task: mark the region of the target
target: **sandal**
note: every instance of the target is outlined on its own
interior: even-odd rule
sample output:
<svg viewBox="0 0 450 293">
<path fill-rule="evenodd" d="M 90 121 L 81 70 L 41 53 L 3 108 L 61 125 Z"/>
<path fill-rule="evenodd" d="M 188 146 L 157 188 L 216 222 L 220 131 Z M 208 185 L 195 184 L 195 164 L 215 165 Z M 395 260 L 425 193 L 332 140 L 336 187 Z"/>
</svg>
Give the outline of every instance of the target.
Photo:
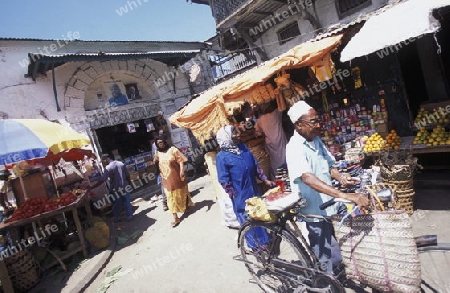
<svg viewBox="0 0 450 293">
<path fill-rule="evenodd" d="M 175 220 L 177 221 L 171 222 L 171 225 L 173 228 L 179 225 L 181 221 L 180 219 Z"/>
</svg>

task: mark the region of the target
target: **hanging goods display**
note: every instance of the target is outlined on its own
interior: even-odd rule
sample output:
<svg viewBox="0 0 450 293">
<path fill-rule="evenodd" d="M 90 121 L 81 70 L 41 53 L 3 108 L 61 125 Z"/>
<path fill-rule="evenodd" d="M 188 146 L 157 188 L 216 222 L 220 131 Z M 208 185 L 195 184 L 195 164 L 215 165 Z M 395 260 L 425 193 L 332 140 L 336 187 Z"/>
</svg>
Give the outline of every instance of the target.
<svg viewBox="0 0 450 293">
<path fill-rule="evenodd" d="M 361 87 L 362 87 L 363 83 L 362 84 L 361 73 L 360 68 L 356 66 L 351 69 L 351 73 L 354 83 L 354 88 L 357 89 Z"/>
<path fill-rule="evenodd" d="M 328 52 L 323 58 L 316 62 L 310 67 L 318 81 L 322 82 L 332 79 L 335 72 L 335 66 L 331 58 L 331 56 Z"/>
</svg>

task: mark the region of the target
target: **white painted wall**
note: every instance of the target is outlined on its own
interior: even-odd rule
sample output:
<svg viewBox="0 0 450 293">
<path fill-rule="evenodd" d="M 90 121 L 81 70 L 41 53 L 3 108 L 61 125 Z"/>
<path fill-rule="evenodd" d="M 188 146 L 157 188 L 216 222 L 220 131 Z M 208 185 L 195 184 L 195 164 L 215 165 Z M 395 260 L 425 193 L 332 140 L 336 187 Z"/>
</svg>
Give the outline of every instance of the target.
<svg viewBox="0 0 450 293">
<path fill-rule="evenodd" d="M 255 44 L 263 49 L 267 54 L 269 58 L 273 58 L 304 42 L 309 40 L 317 35 L 310 23 L 302 18 L 300 13 L 292 14 L 287 5 L 277 10 L 276 13 L 283 13 L 283 11 L 289 11 L 289 17 L 264 31 L 256 41 Z M 375 10 L 387 3 L 387 0 L 373 0 L 371 5 L 362 9 L 357 12 L 342 19 L 339 19 L 335 4 L 335 0 L 318 0 L 316 4 L 316 9 L 321 27 L 327 28 L 338 23 L 349 23 L 360 14 Z M 278 31 L 293 21 L 298 21 L 298 23 L 301 35 L 281 45 L 279 44 L 277 32 Z M 314 13 L 312 7 L 307 9 L 312 13 Z"/>
<path fill-rule="evenodd" d="M 190 99 L 192 92 L 202 91 L 211 85 L 212 78 L 207 60 L 201 64 L 202 74 L 200 81 L 194 81 L 194 86 L 190 87 L 188 80 L 189 76 L 185 74 L 178 74 L 161 84 L 157 83 L 158 78 L 170 76 L 170 72 L 177 71 L 161 62 L 148 59 L 123 61 L 91 62 L 70 62 L 56 68 L 55 72 L 58 101 L 61 111 L 56 110 L 55 96 L 53 90 L 51 71 L 47 71 L 47 76 L 38 75 L 35 82 L 30 78 L 24 77 L 28 70 L 26 65 L 28 58 L 28 53 L 42 51 L 44 47 L 55 46 L 57 41 L 51 40 L 46 41 L 38 40 L 0 40 L 0 112 L 6 113 L 8 118 L 42 118 L 43 113 L 49 120 L 66 120 L 73 124 L 88 112 L 100 108 L 106 101 L 97 100 L 96 95 L 104 81 L 113 77 L 120 80 L 124 83 L 137 83 L 143 99 L 135 103 L 156 103 L 164 109 L 166 105 L 175 105 L 175 110 L 181 107 Z M 185 50 L 194 49 L 195 46 L 184 43 L 143 42 L 146 44 L 131 42 L 77 42 L 58 48 L 54 53 L 96 52 L 97 48 L 101 48 L 105 52 L 124 52 L 122 50 L 139 50 L 156 51 Z M 136 106 L 131 103 L 121 107 L 129 107 Z M 195 63 L 199 63 L 202 58 L 196 58 Z M 192 61 L 188 68 L 194 64 Z"/>
<path fill-rule="evenodd" d="M 0 41 L 0 111 L 7 113 L 9 118 L 43 118 L 39 114 L 40 110 L 45 110 L 48 115 L 53 119 L 64 119 L 63 113 L 56 113 L 56 110 L 52 86 L 49 78 L 39 77 L 35 82 L 30 78 L 24 77 L 28 70 L 27 66 L 23 67 L 18 63 L 24 59 L 27 60 L 27 56 L 28 52 L 34 52 L 38 47 L 36 43 L 26 42 L 22 42 Z M 64 101 L 60 98 L 60 102 Z"/>
</svg>

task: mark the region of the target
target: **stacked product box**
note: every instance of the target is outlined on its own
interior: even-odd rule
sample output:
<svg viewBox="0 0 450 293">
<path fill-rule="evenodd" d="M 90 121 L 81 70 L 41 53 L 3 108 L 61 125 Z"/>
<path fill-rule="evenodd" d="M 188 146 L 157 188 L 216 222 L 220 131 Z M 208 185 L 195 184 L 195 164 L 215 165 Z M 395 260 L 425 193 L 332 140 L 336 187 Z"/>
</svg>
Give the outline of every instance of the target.
<svg viewBox="0 0 450 293">
<path fill-rule="evenodd" d="M 288 169 L 285 167 L 281 167 L 276 170 L 276 176 L 275 174 L 276 184 L 281 187 L 279 188 L 283 191 L 287 192 L 291 192 L 291 186 L 289 177 L 288 173 Z"/>
</svg>

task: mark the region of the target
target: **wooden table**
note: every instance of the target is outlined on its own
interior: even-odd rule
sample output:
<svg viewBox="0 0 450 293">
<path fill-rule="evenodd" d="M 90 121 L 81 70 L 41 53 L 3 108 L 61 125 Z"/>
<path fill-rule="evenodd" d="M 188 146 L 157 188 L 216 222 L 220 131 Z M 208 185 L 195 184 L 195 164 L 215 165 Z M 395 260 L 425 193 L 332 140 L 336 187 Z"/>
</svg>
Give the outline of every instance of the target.
<svg viewBox="0 0 450 293">
<path fill-rule="evenodd" d="M 89 198 L 85 192 L 84 194 L 80 195 L 77 200 L 69 205 L 22 220 L 6 223 L 0 223 L 0 231 L 13 228 L 24 226 L 29 224 L 36 223 L 41 226 L 41 221 L 45 219 L 52 218 L 67 212 L 71 212 L 76 226 L 78 238 L 81 244 L 79 248 L 64 255 L 60 256 L 61 261 L 81 251 L 83 252 L 84 258 L 88 256 L 87 248 L 84 236 L 84 232 L 82 228 L 77 209 L 84 206 L 87 212 L 87 216 L 88 218 L 92 217 L 92 211 L 91 211 Z M 2 259 L 0 262 L 0 279 L 4 292 L 9 293 L 9 292 L 13 293 L 14 291 L 6 265 Z M 49 268 L 58 263 L 58 260 L 56 260 L 43 269 Z"/>
</svg>

